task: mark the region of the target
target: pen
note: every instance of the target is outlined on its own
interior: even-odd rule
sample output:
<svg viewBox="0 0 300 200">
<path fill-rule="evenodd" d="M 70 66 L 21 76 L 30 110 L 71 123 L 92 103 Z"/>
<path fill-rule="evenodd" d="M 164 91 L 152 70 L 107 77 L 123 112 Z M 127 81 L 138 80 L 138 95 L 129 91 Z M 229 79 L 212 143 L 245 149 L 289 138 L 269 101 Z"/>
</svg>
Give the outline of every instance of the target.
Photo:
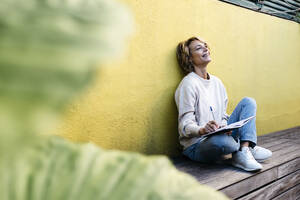
<svg viewBox="0 0 300 200">
<path fill-rule="evenodd" d="M 212 112 L 213 119 L 215 122 L 215 119 L 212 107 L 210 105 L 211 114 Z"/>
</svg>

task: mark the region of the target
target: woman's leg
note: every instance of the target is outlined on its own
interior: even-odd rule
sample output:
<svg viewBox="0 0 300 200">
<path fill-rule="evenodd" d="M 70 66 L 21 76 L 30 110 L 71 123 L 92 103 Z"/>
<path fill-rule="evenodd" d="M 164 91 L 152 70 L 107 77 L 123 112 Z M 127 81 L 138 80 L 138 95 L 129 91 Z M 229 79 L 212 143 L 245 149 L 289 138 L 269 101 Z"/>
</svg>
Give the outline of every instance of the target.
<svg viewBox="0 0 300 200">
<path fill-rule="evenodd" d="M 241 145 L 240 150 L 232 154 L 232 165 L 247 171 L 256 171 L 262 169 L 262 165 L 261 165 L 256 161 L 251 152 L 252 148 L 248 148 L 249 145 L 253 147 L 256 145 L 257 141 L 256 129 L 255 118 L 250 120 L 247 124 L 242 127 L 238 129 L 233 131 L 232 136 L 237 139 L 240 139 Z M 256 115 L 256 103 L 254 99 L 247 97 L 242 99 L 236 107 L 229 119 L 227 124 L 230 124 L 243 119 Z"/>
<path fill-rule="evenodd" d="M 222 155 L 224 155 L 232 153 L 236 151 L 238 151 L 240 145 L 239 143 L 235 141 L 233 137 L 226 134 L 217 134 L 219 135 L 214 135 L 207 138 L 187 148 L 183 153 L 185 155 L 190 158 L 190 159 L 195 161 L 208 163 L 213 162 L 221 158 Z"/>
<path fill-rule="evenodd" d="M 256 102 L 253 98 L 245 97 L 238 104 L 229 118 L 228 123 L 229 124 L 245 119 L 254 115 L 256 115 L 256 111 L 257 105 L 256 107 Z M 241 144 L 242 144 L 246 142 L 250 142 L 250 146 L 255 146 L 257 142 L 256 127 L 256 123 L 255 118 L 251 119 L 247 124 L 242 127 L 238 129 L 233 131 L 232 135 L 236 140 L 240 138 Z"/>
</svg>

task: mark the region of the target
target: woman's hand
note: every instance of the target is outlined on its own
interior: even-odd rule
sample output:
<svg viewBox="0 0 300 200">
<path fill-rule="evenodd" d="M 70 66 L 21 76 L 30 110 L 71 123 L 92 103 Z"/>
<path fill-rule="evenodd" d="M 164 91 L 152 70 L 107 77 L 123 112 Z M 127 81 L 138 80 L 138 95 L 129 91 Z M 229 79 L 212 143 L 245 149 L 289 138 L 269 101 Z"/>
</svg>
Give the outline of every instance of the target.
<svg viewBox="0 0 300 200">
<path fill-rule="evenodd" d="M 219 127 L 219 125 L 214 121 L 209 121 L 205 126 L 204 128 L 200 129 L 200 135 L 204 135 L 208 133 L 212 132 L 218 129 Z"/>
<path fill-rule="evenodd" d="M 209 133 L 214 131 L 218 129 L 219 127 L 219 125 L 214 121 L 209 121 L 205 126 L 204 128 L 206 133 Z"/>
<path fill-rule="evenodd" d="M 232 133 L 232 130 L 228 132 L 226 132 L 224 133 L 230 136 Z M 219 128 L 225 127 L 227 125 L 221 125 Z"/>
<path fill-rule="evenodd" d="M 229 137 L 232 133 L 232 129 L 231 131 L 224 133 L 227 134 Z"/>
</svg>

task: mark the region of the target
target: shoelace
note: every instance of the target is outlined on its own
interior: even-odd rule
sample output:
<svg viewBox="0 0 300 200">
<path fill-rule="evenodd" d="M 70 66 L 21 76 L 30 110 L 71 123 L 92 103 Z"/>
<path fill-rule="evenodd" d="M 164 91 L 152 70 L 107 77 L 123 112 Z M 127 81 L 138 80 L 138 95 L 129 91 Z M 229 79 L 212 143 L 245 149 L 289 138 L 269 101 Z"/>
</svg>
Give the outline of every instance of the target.
<svg viewBox="0 0 300 200">
<path fill-rule="evenodd" d="M 258 149 L 257 147 L 256 149 L 256 145 L 253 149 L 252 147 L 252 151 L 255 155 L 257 153 Z"/>
<path fill-rule="evenodd" d="M 247 153 L 249 157 L 254 159 L 254 157 L 251 152 L 249 148 L 246 149 L 246 155 Z"/>
</svg>

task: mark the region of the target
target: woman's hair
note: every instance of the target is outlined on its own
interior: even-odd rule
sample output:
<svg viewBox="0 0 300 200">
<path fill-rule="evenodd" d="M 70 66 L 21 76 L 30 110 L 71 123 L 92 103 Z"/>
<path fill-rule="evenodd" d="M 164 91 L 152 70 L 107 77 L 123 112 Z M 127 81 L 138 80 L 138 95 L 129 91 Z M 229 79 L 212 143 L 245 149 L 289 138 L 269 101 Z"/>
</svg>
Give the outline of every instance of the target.
<svg viewBox="0 0 300 200">
<path fill-rule="evenodd" d="M 190 57 L 190 51 L 189 46 L 193 40 L 194 41 L 197 40 L 203 43 L 209 48 L 207 44 L 201 39 L 197 37 L 192 37 L 187 40 L 182 42 L 181 42 L 177 45 L 176 54 L 178 63 L 181 68 L 185 74 L 187 74 L 194 71 L 194 67 Z"/>
</svg>

